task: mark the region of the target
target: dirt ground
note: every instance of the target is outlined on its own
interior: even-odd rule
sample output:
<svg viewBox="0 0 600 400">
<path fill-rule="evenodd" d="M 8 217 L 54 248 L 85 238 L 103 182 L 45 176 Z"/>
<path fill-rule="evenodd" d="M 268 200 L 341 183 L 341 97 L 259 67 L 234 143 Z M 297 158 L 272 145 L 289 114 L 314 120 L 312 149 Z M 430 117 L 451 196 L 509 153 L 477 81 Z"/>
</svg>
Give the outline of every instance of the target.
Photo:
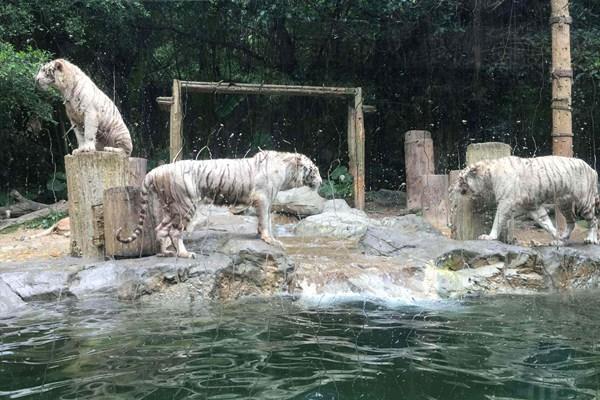
<svg viewBox="0 0 600 400">
<path fill-rule="evenodd" d="M 30 237 L 45 231 L 41 229 L 29 229 L 21 228 L 14 232 L 6 234 L 0 234 L 0 262 L 52 259 L 69 255 L 70 238 L 56 233 L 43 236 L 31 238 Z M 529 246 L 548 245 L 551 239 L 547 233 L 532 223 L 526 222 L 519 224 L 516 234 L 518 245 Z M 371 204 L 367 204 L 366 211 L 373 218 L 378 219 L 388 216 L 403 215 L 403 211 L 393 207 L 381 207 Z M 578 224 L 570 240 L 576 243 L 582 243 L 587 230 Z M 441 230 L 444 235 L 449 236 L 450 231 L 446 228 Z"/>
<path fill-rule="evenodd" d="M 69 238 L 58 234 L 51 234 L 39 237 L 29 238 L 34 235 L 44 232 L 44 229 L 29 229 L 21 228 L 14 232 L 6 234 L 0 234 L 0 262 L 19 261 L 49 259 L 61 257 L 68 255 L 70 243 Z"/>
</svg>

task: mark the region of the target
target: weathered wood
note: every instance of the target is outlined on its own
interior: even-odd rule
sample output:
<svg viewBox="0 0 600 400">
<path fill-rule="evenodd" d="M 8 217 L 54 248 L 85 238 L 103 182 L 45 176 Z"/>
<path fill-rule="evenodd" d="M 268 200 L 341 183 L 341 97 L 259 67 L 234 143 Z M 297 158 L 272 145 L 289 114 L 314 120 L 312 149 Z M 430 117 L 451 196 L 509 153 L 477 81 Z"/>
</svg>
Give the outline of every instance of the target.
<svg viewBox="0 0 600 400">
<path fill-rule="evenodd" d="M 183 117 L 181 107 L 181 84 L 179 80 L 173 80 L 172 97 L 172 101 L 170 113 L 170 123 L 169 127 L 170 131 L 170 156 L 171 162 L 182 159 L 183 142 L 182 133 L 182 121 Z"/>
<path fill-rule="evenodd" d="M 355 96 L 355 88 L 335 87 L 306 86 L 290 85 L 260 84 L 248 84 L 228 82 L 205 82 L 181 81 L 181 88 L 185 89 L 192 92 L 207 93 L 247 94 L 281 95 L 318 96 Z"/>
<path fill-rule="evenodd" d="M 485 160 L 497 159 L 500 158 L 510 156 L 512 150 L 510 145 L 499 142 L 487 142 L 483 143 L 476 143 L 468 145 L 466 152 L 466 167 L 480 161 Z"/>
<path fill-rule="evenodd" d="M 142 198 L 140 188 L 131 186 L 110 188 L 104 191 L 103 201 L 104 215 L 104 232 L 105 253 L 106 257 L 138 257 L 156 254 L 158 249 L 154 227 L 157 225 L 150 205 L 147 211 L 147 215 L 142 232 L 135 241 L 128 244 L 121 243 L 116 240 L 117 229 L 122 228 L 127 234 L 137 226 L 139 218 L 139 213 L 142 206 Z"/>
<path fill-rule="evenodd" d="M 486 204 L 479 199 L 474 199 L 468 196 L 463 196 L 456 190 L 452 190 L 449 195 L 451 236 L 453 239 L 462 240 L 472 240 L 476 239 L 483 234 L 488 234 L 491 230 L 496 210 L 496 204 Z M 511 152 L 511 147 L 503 143 L 492 142 L 484 143 L 472 144 L 467 147 L 467 166 L 486 159 L 495 159 L 510 156 Z M 514 238 L 513 221 L 509 221 L 506 228 L 500 234 L 500 239 L 506 242 L 512 242 Z M 453 179 L 456 179 L 458 173 L 452 173 Z M 455 189 L 454 185 L 450 188 Z"/>
<path fill-rule="evenodd" d="M 421 180 L 423 185 L 422 204 L 423 216 L 434 226 L 440 229 L 447 229 L 449 221 L 448 190 L 448 175 L 422 175 Z"/>
<path fill-rule="evenodd" d="M 406 185 L 407 195 L 407 209 L 412 210 L 421 209 L 422 205 L 421 197 L 423 193 L 422 176 L 434 174 L 434 163 L 433 142 L 431 138 L 431 133 L 427 131 L 413 130 L 405 132 L 404 152 L 405 156 Z"/>
<path fill-rule="evenodd" d="M 140 174 L 146 173 L 141 166 L 147 160 L 136 158 L 129 159 L 118 153 L 104 152 L 92 152 L 65 156 L 65 164 L 69 202 L 69 213 L 71 224 L 71 255 L 100 259 L 104 257 L 104 245 L 101 232 L 104 232 L 102 213 L 103 193 L 108 188 L 130 185 L 130 182 L 140 183 Z M 140 164 L 133 168 L 129 167 L 132 164 Z"/>
<path fill-rule="evenodd" d="M 355 164 L 354 186 L 354 207 L 363 210 L 365 205 L 365 141 L 364 118 L 362 106 L 363 101 L 361 88 L 356 88 L 356 93 L 354 97 L 352 117 L 353 117 L 352 125 L 354 130 L 355 139 L 352 148 L 355 152 Z M 349 152 L 351 149 L 349 145 Z"/>
<path fill-rule="evenodd" d="M 571 109 L 572 95 L 571 97 L 573 75 L 571 67 L 570 34 L 570 28 L 571 18 L 569 14 L 569 0 L 551 0 L 551 16 L 550 21 L 552 36 L 552 146 L 554 155 L 573 157 L 572 139 L 573 135 Z"/>
<path fill-rule="evenodd" d="M 38 218 L 46 217 L 54 213 L 63 213 L 68 211 L 68 203 L 65 201 L 61 201 L 50 205 L 45 208 L 31 212 L 16 218 L 5 219 L 0 222 L 0 231 L 1 231 L 10 227 L 20 225 L 29 222 Z"/>
<path fill-rule="evenodd" d="M 147 159 L 143 158 L 139 158 L 129 157 L 129 168 L 127 172 L 127 184 L 131 186 L 141 187 L 145 177 L 147 169 Z"/>
<path fill-rule="evenodd" d="M 355 207 L 364 209 L 365 165 L 365 137 L 363 108 L 368 112 L 374 112 L 376 108 L 363 105 L 362 88 L 328 87 L 263 84 L 248 84 L 225 82 L 199 82 L 174 80 L 172 97 L 158 97 L 157 101 L 162 108 L 170 106 L 170 155 L 171 161 L 180 160 L 183 146 L 182 129 L 181 94 L 182 90 L 189 92 L 221 94 L 249 94 L 268 95 L 350 97 L 350 103 L 348 111 L 348 132 L 349 168 L 354 180 L 354 191 Z"/>
<path fill-rule="evenodd" d="M 0 207 L 0 220 L 3 219 L 15 218 L 29 213 L 35 211 L 51 207 L 60 203 L 50 204 L 46 204 L 33 201 L 26 198 L 22 195 L 16 190 L 11 190 L 9 197 L 16 201 L 11 206 Z"/>
<path fill-rule="evenodd" d="M 167 97 L 157 97 L 156 100 L 161 111 L 170 111 L 171 107 L 173 103 L 173 97 L 169 96 Z"/>
</svg>

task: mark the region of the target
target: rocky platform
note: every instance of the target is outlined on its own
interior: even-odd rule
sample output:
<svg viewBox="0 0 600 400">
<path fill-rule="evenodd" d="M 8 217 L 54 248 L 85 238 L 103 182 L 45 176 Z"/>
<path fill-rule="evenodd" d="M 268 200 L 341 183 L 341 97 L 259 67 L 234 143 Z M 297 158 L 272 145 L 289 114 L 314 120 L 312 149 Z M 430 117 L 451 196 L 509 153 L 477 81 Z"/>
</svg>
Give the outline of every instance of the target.
<svg viewBox="0 0 600 400">
<path fill-rule="evenodd" d="M 341 202 L 326 202 L 321 214 L 308 217 L 299 223 L 278 225 L 275 232 L 284 243 L 285 249 L 267 245 L 256 237 L 256 218 L 251 216 L 230 215 L 224 212 L 212 215 L 186 238 L 188 248 L 198 253 L 197 259 L 184 259 L 149 257 L 123 260 L 95 261 L 67 258 L 44 262 L 5 263 L 0 266 L 0 317 L 26 307 L 28 302 L 38 300 L 54 301 L 60 299 L 102 295 L 115 296 L 125 300 L 154 301 L 182 300 L 199 298 L 226 301 L 246 296 L 267 296 L 292 295 L 304 300 L 315 302 L 349 299 L 363 299 L 383 302 L 390 301 L 413 302 L 454 298 L 470 295 L 489 295 L 501 293 L 535 293 L 595 288 L 599 286 L 600 268 L 600 246 L 574 245 L 566 247 L 523 247 L 483 241 L 456 241 L 446 238 L 421 218 L 413 215 L 375 220 Z"/>
</svg>

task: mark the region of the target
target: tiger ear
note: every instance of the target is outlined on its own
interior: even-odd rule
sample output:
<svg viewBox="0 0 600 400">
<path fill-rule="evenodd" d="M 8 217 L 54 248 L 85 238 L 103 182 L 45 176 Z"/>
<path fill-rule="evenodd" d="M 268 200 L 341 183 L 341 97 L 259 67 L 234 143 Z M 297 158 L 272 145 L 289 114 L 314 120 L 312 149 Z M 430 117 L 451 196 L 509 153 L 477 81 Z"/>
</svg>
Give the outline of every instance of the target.
<svg viewBox="0 0 600 400">
<path fill-rule="evenodd" d="M 62 61 L 60 60 L 56 60 L 54 64 L 55 69 L 62 72 L 64 68 L 64 65 Z"/>
</svg>

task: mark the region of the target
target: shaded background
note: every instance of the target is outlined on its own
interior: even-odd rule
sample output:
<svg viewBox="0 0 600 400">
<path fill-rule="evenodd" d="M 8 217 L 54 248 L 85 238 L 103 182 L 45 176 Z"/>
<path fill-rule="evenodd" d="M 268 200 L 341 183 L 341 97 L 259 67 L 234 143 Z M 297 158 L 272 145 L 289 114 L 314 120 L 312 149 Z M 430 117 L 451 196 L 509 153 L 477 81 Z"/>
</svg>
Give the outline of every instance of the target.
<svg viewBox="0 0 600 400">
<path fill-rule="evenodd" d="M 159 110 L 155 98 L 170 95 L 172 79 L 362 87 L 366 104 L 377 106 L 377 112 L 365 115 L 367 166 L 367 191 L 382 188 L 397 189 L 404 180 L 403 135 L 409 129 L 430 129 L 434 140 L 437 173 L 463 166 L 464 149 L 468 143 L 493 140 L 509 143 L 517 156 L 545 155 L 551 153 L 550 6 L 549 0 L 314 0 L 301 1 L 213 0 L 206 1 L 42 0 L 5 0 L 0 7 L 0 133 L 2 144 L 0 156 L 0 203 L 12 187 L 45 202 L 64 195 L 63 157 L 77 144 L 57 94 L 39 92 L 33 85 L 33 77 L 41 62 L 63 56 L 81 67 L 118 105 L 133 136 L 135 156 L 148 157 L 153 165 L 168 158 L 168 113 Z M 347 165 L 346 105 L 343 101 L 303 97 L 207 95 L 197 94 L 184 97 L 185 158 L 238 157 L 253 153 L 258 147 L 301 151 L 316 160 L 324 176 L 338 165 Z M 600 2 L 594 0 L 571 1 L 572 28 L 574 145 L 575 154 L 596 167 L 596 120 L 600 117 L 596 99 L 600 74 Z"/>
</svg>

